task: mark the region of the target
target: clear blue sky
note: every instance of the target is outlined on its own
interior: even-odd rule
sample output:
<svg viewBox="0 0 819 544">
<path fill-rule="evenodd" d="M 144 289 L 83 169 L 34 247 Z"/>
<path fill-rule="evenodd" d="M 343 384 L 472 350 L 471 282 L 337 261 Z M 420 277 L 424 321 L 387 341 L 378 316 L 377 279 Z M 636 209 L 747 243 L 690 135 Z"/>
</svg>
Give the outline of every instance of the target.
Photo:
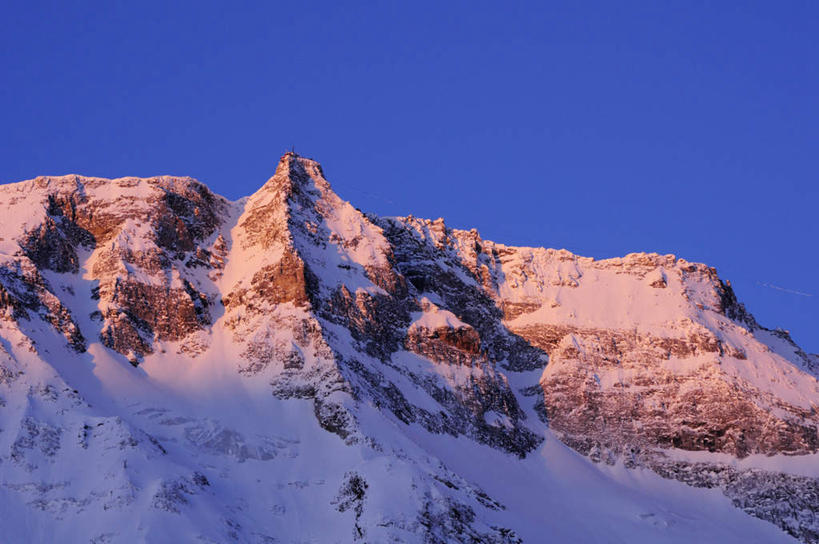
<svg viewBox="0 0 819 544">
<path fill-rule="evenodd" d="M 763 325 L 786 327 L 807 350 L 819 353 L 819 296 L 817 242 L 819 230 L 819 2 L 435 2 L 310 3 L 178 2 L 6 2 L 0 22 L 0 183 L 49 174 L 77 173 L 102 176 L 173 174 L 194 176 L 232 199 L 251 193 L 269 177 L 279 156 L 289 147 L 321 161 L 337 192 L 362 209 L 390 215 L 444 216 L 451 226 L 479 229 L 485 238 L 507 243 L 559 247 L 600 258 L 640 251 L 671 253 L 715 266 Z"/>
</svg>

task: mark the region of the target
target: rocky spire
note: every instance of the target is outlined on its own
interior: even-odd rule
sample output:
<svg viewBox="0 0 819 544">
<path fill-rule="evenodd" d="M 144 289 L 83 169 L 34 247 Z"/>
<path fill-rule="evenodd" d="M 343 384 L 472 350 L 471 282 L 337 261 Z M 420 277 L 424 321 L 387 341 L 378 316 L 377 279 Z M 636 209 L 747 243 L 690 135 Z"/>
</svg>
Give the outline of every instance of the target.
<svg viewBox="0 0 819 544">
<path fill-rule="evenodd" d="M 312 191 L 317 188 L 322 191 L 331 190 L 330 185 L 324 177 L 321 165 L 316 161 L 299 155 L 292 151 L 288 151 L 280 158 L 273 175 L 250 199 L 256 200 L 257 195 L 267 195 L 275 193 L 284 193 L 288 196 Z"/>
</svg>

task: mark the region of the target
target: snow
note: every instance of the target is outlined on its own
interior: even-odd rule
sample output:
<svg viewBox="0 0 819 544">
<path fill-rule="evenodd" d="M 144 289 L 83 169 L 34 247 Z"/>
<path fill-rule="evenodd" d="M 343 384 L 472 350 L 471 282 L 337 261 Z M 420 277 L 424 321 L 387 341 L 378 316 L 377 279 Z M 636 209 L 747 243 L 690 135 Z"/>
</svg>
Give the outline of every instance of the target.
<svg viewBox="0 0 819 544">
<path fill-rule="evenodd" d="M 89 341 L 86 353 L 67 351 L 64 338 L 37 317 L 17 325 L 0 321 L 0 363 L 26 372 L 9 386 L 0 385 L 0 506 L 3 539 L 12 542 L 175 542 L 236 540 L 246 542 L 351 542 L 355 522 L 367 528 L 366 542 L 420 542 L 417 514 L 430 503 L 445 508 L 448 500 L 466 503 L 484 526 L 512 527 L 525 542 L 794 542 L 775 526 L 744 514 L 716 489 L 697 489 L 645 471 L 598 465 L 563 445 L 539 419 L 532 402 L 518 391 L 537 383 L 542 372 L 508 373 L 509 384 L 526 412 L 526 424 L 545 441 L 524 460 L 461 436 L 430 433 L 417 423 L 407 425 L 368 401 L 352 407 L 362 438 L 346 440 L 319 427 L 312 399 L 273 397 L 270 383 L 284 373 L 279 362 L 253 377 L 238 373 L 246 343 L 258 337 L 271 344 L 296 345 L 295 328 L 311 318 L 333 342 L 334 354 L 377 370 L 414 406 L 437 414 L 443 407 L 409 377 L 410 372 L 460 388 L 487 371 L 504 383 L 507 375 L 496 369 L 439 364 L 401 349 L 384 362 L 360 352 L 346 327 L 321 321 L 290 303 L 266 307 L 240 335 L 226 325 L 231 316 L 216 308 L 213 326 L 179 342 L 158 341 L 138 368 L 99 342 L 100 324 L 90 317 L 102 304 L 92 298 L 93 268 L 102 253 L 114 247 L 153 250 L 147 226 L 130 217 L 113 239 L 93 250 L 80 250 L 79 274 L 43 273 Z M 513 302 L 539 302 L 539 308 L 506 323 L 511 328 L 548 323 L 682 337 L 704 325 L 728 345 L 749 350 L 747 360 L 723 357 L 720 371 L 798 406 L 816 409 L 817 380 L 790 363 L 794 348 L 777 336 L 757 331 L 753 335 L 713 313 L 713 286 L 707 277 L 680 272 L 688 264 L 671 256 L 636 255 L 596 262 L 564 251 L 519 248 L 503 257 L 497 296 Z M 272 213 L 271 223 L 290 221 L 331 234 L 326 245 L 300 235 L 292 243 L 325 286 L 345 285 L 351 292 L 387 294 L 368 276 L 371 267 L 389 267 L 389 246 L 380 229 L 332 192 L 314 162 L 304 160 L 309 177 L 302 189 L 314 207 L 293 206 L 294 216 Z M 121 212 L 138 209 L 164 185 L 191 182 L 187 178 L 113 179 L 66 177 L 42 178 L 0 187 L 0 265 L 18 259 L 17 234 L 43 220 L 44 187 L 74 192 L 80 183 L 89 196 L 107 201 Z M 281 179 L 275 176 L 252 197 L 227 204 L 220 231 L 230 250 L 222 276 L 213 280 L 203 270 L 187 269 L 161 277 L 124 263 L 116 272 L 146 284 L 179 287 L 185 278 L 215 297 L 248 285 L 256 270 L 279 262 L 286 246 L 281 240 L 265 248 L 251 242 L 242 225 L 248 214 L 276 202 Z M 727 455 L 673 451 L 680 458 L 819 477 L 819 457 L 751 456 L 740 461 Z M 409 327 L 462 329 L 470 326 L 444 307 L 439 296 L 423 294 Z M 339 489 L 353 472 L 368 483 L 363 513 L 357 522 L 354 510 L 339 512 Z M 662 368 L 685 375 L 713 362 L 713 357 L 661 360 Z M 445 245 L 448 232 L 442 221 L 426 222 L 413 222 L 419 235 Z M 488 426 L 513 429 L 509 416 L 490 409 L 482 415 Z M 594 373 L 603 389 L 629 379 L 629 372 Z M 647 260 L 663 261 L 662 268 L 646 274 L 625 270 Z M 319 368 L 324 364 L 316 350 L 304 349 L 305 369 Z M 27 417 L 37 423 L 38 438 L 29 449 L 25 434 Z M 478 233 L 455 234 L 461 255 Z M 201 343 L 205 351 L 195 356 L 182 349 L 189 340 Z M 484 507 L 481 492 L 504 505 L 502 509 Z M 49 432 L 58 435 L 56 453 L 45 449 Z M 446 265 L 454 274 L 475 285 L 462 268 Z M 666 289 L 649 285 L 662 277 Z M 20 461 L 7 454 L 18 448 Z"/>
<path fill-rule="evenodd" d="M 692 316 L 689 307 L 680 295 L 681 287 L 679 278 L 669 275 L 669 288 L 663 289 L 651 288 L 649 279 L 605 269 L 593 268 L 588 269 L 572 264 L 543 259 L 533 259 L 532 271 L 537 279 L 522 279 L 515 273 L 506 274 L 507 280 L 500 287 L 500 296 L 512 301 L 541 300 L 545 302 L 537 311 L 524 314 L 507 323 L 512 329 L 539 323 L 563 323 L 581 327 L 635 330 L 639 332 L 663 333 L 667 331 L 683 317 Z M 540 279 L 555 278 L 551 283 Z"/>
<path fill-rule="evenodd" d="M 717 490 L 698 489 L 664 479 L 647 471 L 592 464 L 562 444 L 546 430 L 547 439 L 539 450 L 522 461 L 462 438 L 456 439 L 444 436 L 430 437 L 420 432 L 411 437 L 422 449 L 505 505 L 513 523 L 504 514 L 491 521 L 513 526 L 524 542 L 541 542 L 545 540 L 561 542 L 666 543 L 711 542 L 796 542 L 772 525 L 749 517 L 738 510 Z"/>
<path fill-rule="evenodd" d="M 505 414 L 490 410 L 484 413 L 483 417 L 486 422 L 490 425 L 503 428 L 510 429 L 514 426 L 510 418 Z"/>
<path fill-rule="evenodd" d="M 783 473 L 814 478 L 819 478 L 819 453 L 798 456 L 790 455 L 771 455 L 753 454 L 740 460 L 730 455 L 718 452 L 692 451 L 674 449 L 667 452 L 672 458 L 697 463 L 713 463 L 725 465 L 741 470 L 754 469 Z"/>
<path fill-rule="evenodd" d="M 419 299 L 420 304 L 424 310 L 423 312 L 415 312 L 411 315 L 413 320 L 410 328 L 422 327 L 430 330 L 434 330 L 440 328 L 449 328 L 454 330 L 471 327 L 462 321 L 450 311 L 440 308 L 428 298 L 424 296 Z"/>
</svg>

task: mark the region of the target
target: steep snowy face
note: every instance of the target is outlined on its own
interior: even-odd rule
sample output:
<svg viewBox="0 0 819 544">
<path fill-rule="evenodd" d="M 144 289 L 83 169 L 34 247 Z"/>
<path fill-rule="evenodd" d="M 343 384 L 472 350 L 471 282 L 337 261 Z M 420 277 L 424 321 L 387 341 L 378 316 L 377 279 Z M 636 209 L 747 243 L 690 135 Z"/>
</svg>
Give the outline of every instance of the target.
<svg viewBox="0 0 819 544">
<path fill-rule="evenodd" d="M 378 217 L 362 213 L 334 193 L 317 162 L 287 152 L 271 177 L 254 195 L 231 203 L 189 178 L 103 179 L 74 176 L 42 178 L 0 187 L 0 422 L 0 505 L 70 540 L 152 540 L 271 541 L 271 514 L 281 541 L 337 541 L 339 533 L 361 541 L 476 542 L 506 543 L 539 541 L 545 523 L 561 540 L 598 541 L 614 530 L 621 540 L 669 541 L 787 537 L 730 504 L 807 542 L 819 542 L 817 356 L 803 353 L 783 331 L 761 328 L 712 268 L 667 255 L 639 254 L 599 261 L 560 250 L 503 246 L 435 220 Z M 102 478 L 74 465 L 85 456 L 102 469 Z M 302 525 L 283 523 L 294 512 L 313 516 Z M 644 511 L 660 500 L 671 515 Z M 586 523 L 604 517 L 605 530 Z"/>
<path fill-rule="evenodd" d="M 345 438 L 356 439 L 356 430 L 348 406 L 352 404 L 351 387 L 338 368 L 337 358 L 314 311 L 313 305 L 319 288 L 318 279 L 305 260 L 306 253 L 301 250 L 304 229 L 312 228 L 302 217 L 322 202 L 321 188 L 328 192 L 330 186 L 322 179 L 319 164 L 290 153 L 282 157 L 274 175 L 262 188 L 244 202 L 239 217 L 230 233 L 231 251 L 221 284 L 224 294 L 225 317 L 218 325 L 228 331 L 232 342 L 239 350 L 240 372 L 247 377 L 260 375 L 272 381 L 274 394 L 281 398 L 305 398 L 313 400 L 316 417 L 323 428 Z"/>
<path fill-rule="evenodd" d="M 241 345 L 242 373 L 265 376 L 273 381 L 275 394 L 282 398 L 313 398 L 316 416 L 323 427 L 353 442 L 361 437 L 355 402 L 374 402 L 403 424 L 417 423 L 435 433 L 464 434 L 523 455 L 540 441 L 522 423 L 524 416 L 505 377 L 495 369 L 501 358 L 490 356 L 482 347 L 480 334 L 467 324 L 451 333 L 447 322 L 430 324 L 430 317 L 452 313 L 439 308 L 405 280 L 394 247 L 380 226 L 337 196 L 328 185 L 317 162 L 287 153 L 278 165 L 275 175 L 244 204 L 244 209 L 231 233 L 232 247 L 223 279 L 225 314 L 223 322 L 236 345 Z M 489 298 L 480 303 L 491 305 Z"/>
<path fill-rule="evenodd" d="M 2 243 L 4 288 L 13 314 L 22 315 L 24 309 L 37 309 L 65 335 L 74 349 L 83 350 L 86 344 L 76 331 L 70 311 L 59 305 L 60 291 L 69 291 L 74 280 L 63 282 L 70 275 L 80 275 L 93 289 L 92 295 L 98 302 L 92 316 L 100 326 L 85 333 L 99 336 L 104 345 L 126 356 L 135 364 L 152 351 L 156 340 L 179 340 L 210 324 L 214 292 L 202 292 L 208 280 L 196 271 L 219 269 L 224 257 L 224 245 L 217 232 L 227 201 L 212 194 L 204 185 L 187 178 L 122 178 L 116 180 L 66 176 L 46 177 L 2 187 L 2 211 L 9 220 L 3 224 Z M 15 287 L 15 280 L 22 280 L 27 288 Z"/>
<path fill-rule="evenodd" d="M 625 448 L 675 448 L 726 452 L 742 457 L 755 453 L 812 453 L 819 448 L 816 431 L 819 420 L 814 408 L 819 394 L 816 377 L 804 371 L 809 363 L 791 347 L 790 360 L 775 352 L 769 342 L 771 332 L 761 329 L 736 303 L 729 285 L 720 282 L 713 269 L 669 256 L 639 255 L 596 262 L 564 254 L 553 259 L 541 252 L 539 258 L 531 253 L 521 256 L 534 268 L 541 267 L 540 278 L 553 279 L 548 287 L 520 280 L 525 266 L 521 261 L 505 263 L 511 288 L 506 291 L 515 303 L 534 304 L 530 289 L 541 289 L 544 303 L 531 311 L 510 317 L 508 326 L 550 354 L 550 362 L 541 379 L 546 412 L 553 428 L 577 439 L 580 450 L 602 449 L 620 452 Z"/>
<path fill-rule="evenodd" d="M 495 303 L 483 323 L 502 324 L 517 342 L 503 366 L 509 370 L 543 369 L 537 384 L 520 389 L 524 396 L 537 396 L 536 412 L 567 445 L 597 461 L 649 467 L 663 475 L 706 487 L 720 486 L 731 496 L 733 482 L 745 478 L 704 462 L 696 470 L 675 460 L 680 451 L 726 453 L 741 459 L 754 454 L 814 455 L 819 447 L 819 389 L 815 359 L 798 348 L 784 331 L 764 329 L 738 302 L 729 284 L 721 281 L 714 269 L 668 255 L 632 254 L 622 258 L 597 261 L 562 250 L 511 247 L 482 240 L 476 231 L 449 230 L 441 220 L 431 221 L 410 217 L 389 220 L 392 240 L 414 239 L 417 245 L 407 256 L 401 268 L 417 289 L 441 294 L 461 319 L 479 305 L 456 302 L 472 289 Z M 743 498 L 747 511 L 785 527 L 794 525 L 792 533 L 813 542 L 817 525 L 797 521 L 802 515 L 815 520 L 816 512 L 798 498 L 817 484 L 810 481 L 792 485 L 787 478 L 772 477 L 781 497 L 789 497 L 785 516 Z M 446 274 L 466 279 L 456 288 L 447 288 Z M 692 476 L 715 470 L 726 475 L 721 480 Z M 541 359 L 531 354 L 532 348 L 545 354 Z M 460 327 L 450 324 L 451 336 Z"/>
<path fill-rule="evenodd" d="M 714 269 L 669 255 L 639 254 L 600 261 L 576 256 L 567 251 L 536 248 L 514 248 L 481 240 L 475 231 L 448 230 L 440 221 L 432 222 L 408 218 L 401 221 L 431 246 L 459 261 L 503 312 L 503 322 L 510 330 L 549 355 L 550 360 L 541 377 L 543 415 L 568 444 L 596 458 L 666 448 L 730 453 L 741 458 L 754 453 L 811 454 L 819 449 L 817 402 L 819 391 L 812 361 L 782 333 L 761 328 L 736 300 L 730 285 L 720 281 Z"/>
</svg>

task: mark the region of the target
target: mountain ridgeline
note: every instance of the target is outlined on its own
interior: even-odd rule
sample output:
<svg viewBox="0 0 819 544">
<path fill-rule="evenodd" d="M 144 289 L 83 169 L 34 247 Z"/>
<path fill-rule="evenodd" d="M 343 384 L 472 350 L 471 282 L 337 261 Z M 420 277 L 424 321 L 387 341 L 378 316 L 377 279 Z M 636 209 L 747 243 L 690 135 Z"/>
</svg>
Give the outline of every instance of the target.
<svg viewBox="0 0 819 544">
<path fill-rule="evenodd" d="M 802 351 L 783 330 L 761 327 L 713 268 L 672 256 L 640 253 L 600 261 L 561 250 L 506 246 L 434 220 L 364 214 L 334 193 L 317 162 L 287 152 L 269 180 L 252 196 L 230 202 L 194 179 L 173 177 L 101 179 L 76 176 L 44 177 L 0 187 L 0 507 L 12 520 L 8 541 L 69 541 L 344 542 L 476 542 L 609 541 L 819 542 L 819 357 Z"/>
</svg>

